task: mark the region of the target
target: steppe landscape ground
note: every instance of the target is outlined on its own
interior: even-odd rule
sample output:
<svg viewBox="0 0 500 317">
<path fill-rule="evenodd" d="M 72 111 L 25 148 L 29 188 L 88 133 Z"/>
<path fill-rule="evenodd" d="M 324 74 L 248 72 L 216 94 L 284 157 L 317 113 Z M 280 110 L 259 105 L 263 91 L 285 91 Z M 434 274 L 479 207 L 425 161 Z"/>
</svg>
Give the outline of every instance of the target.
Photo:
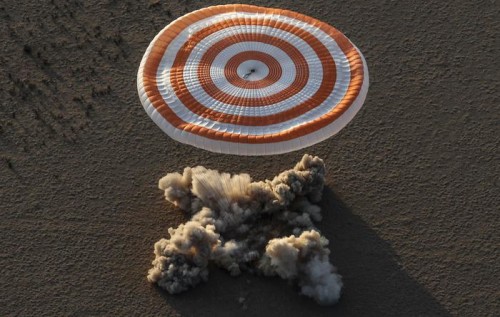
<svg viewBox="0 0 500 317">
<path fill-rule="evenodd" d="M 327 22 L 341 30 L 364 52 L 370 71 L 370 90 L 364 107 L 350 124 L 335 137 L 301 151 L 269 157 L 240 157 L 211 153 L 175 142 L 166 136 L 144 112 L 136 92 L 136 72 L 145 49 L 157 33 L 172 20 L 192 10 L 229 1 L 62 1 L 0 1 L 0 101 L 0 316 L 424 316 L 500 316 L 499 217 L 499 118 L 499 7 L 496 1 L 390 1 L 327 1 L 241 1 L 250 4 L 295 10 Z M 327 186 L 322 204 L 324 220 L 318 225 L 331 244 L 331 259 L 343 277 L 345 288 L 339 304 L 325 308 L 302 296 L 283 280 L 244 275 L 233 279 L 226 272 L 214 269 L 208 282 L 174 297 L 145 280 L 153 258 L 153 243 L 185 219 L 181 211 L 166 203 L 156 183 L 161 176 L 197 165 L 234 173 L 247 172 L 257 179 L 268 178 L 295 164 L 305 152 L 322 157 L 327 164 Z"/>
</svg>

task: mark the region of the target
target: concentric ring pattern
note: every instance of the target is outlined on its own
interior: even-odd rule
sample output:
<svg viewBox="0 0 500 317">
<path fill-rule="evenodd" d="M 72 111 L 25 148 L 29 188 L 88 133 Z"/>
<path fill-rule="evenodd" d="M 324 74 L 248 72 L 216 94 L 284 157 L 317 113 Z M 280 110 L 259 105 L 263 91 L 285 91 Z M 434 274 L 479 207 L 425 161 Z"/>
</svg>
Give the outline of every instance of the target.
<svg viewBox="0 0 500 317">
<path fill-rule="evenodd" d="M 266 155 L 290 152 L 319 142 L 337 133 L 353 118 L 364 102 L 368 88 L 368 72 L 365 60 L 359 50 L 341 33 L 331 26 L 315 19 L 292 11 L 246 5 L 224 5 L 205 8 L 188 14 L 176 20 L 163 29 L 152 41 L 143 57 L 138 73 L 138 91 L 144 108 L 157 125 L 172 138 L 178 141 L 211 151 L 239 155 Z"/>
</svg>

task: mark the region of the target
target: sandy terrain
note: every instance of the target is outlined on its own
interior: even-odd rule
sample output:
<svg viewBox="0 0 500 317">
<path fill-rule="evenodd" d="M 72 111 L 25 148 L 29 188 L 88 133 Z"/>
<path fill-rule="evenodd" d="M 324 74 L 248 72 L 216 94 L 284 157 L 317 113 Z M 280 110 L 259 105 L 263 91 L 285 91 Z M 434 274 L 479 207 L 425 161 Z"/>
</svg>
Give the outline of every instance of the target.
<svg viewBox="0 0 500 317">
<path fill-rule="evenodd" d="M 272 157 L 239 157 L 210 153 L 174 142 L 160 131 L 142 109 L 136 91 L 136 72 L 145 48 L 158 31 L 173 19 L 193 9 L 226 1 L 106 1 L 4 1 L 0 1 L 0 86 L 0 316 L 422 316 L 500 316 L 499 217 L 499 132 L 498 41 L 498 5 L 493 1 L 393 1 L 246 1 L 242 2 L 296 10 L 328 22 L 343 31 L 364 53 L 370 69 L 371 85 L 367 102 L 354 121 L 337 136 L 303 151 Z M 305 152 L 323 157 L 328 167 L 328 185 L 323 202 L 324 220 L 319 226 L 332 243 L 332 261 L 344 277 L 344 294 L 337 306 L 321 307 L 282 280 L 244 275 L 234 279 L 223 271 L 213 270 L 209 282 L 179 296 L 172 296 L 145 281 L 151 263 L 153 242 L 166 235 L 166 229 L 183 221 L 183 214 L 164 201 L 156 181 L 166 173 L 199 164 L 225 171 L 250 173 L 256 179 L 271 176 L 293 165 Z"/>
</svg>

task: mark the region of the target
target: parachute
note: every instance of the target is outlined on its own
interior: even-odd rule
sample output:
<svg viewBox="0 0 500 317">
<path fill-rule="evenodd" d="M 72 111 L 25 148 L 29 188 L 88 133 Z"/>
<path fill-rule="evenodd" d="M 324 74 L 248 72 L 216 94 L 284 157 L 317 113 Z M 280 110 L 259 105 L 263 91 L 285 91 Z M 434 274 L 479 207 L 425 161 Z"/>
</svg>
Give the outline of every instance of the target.
<svg viewBox="0 0 500 317">
<path fill-rule="evenodd" d="M 137 74 L 137 88 L 143 107 L 154 122 L 174 140 L 214 152 L 241 155 L 263 155 L 280 154 L 300 149 L 320 142 L 334 135 L 350 122 L 362 106 L 365 100 L 369 84 L 367 64 L 362 54 L 347 37 L 330 25 L 302 14 L 286 10 L 238 4 L 207 7 L 187 14 L 177 19 L 164 28 L 153 40 L 144 54 Z"/>
</svg>

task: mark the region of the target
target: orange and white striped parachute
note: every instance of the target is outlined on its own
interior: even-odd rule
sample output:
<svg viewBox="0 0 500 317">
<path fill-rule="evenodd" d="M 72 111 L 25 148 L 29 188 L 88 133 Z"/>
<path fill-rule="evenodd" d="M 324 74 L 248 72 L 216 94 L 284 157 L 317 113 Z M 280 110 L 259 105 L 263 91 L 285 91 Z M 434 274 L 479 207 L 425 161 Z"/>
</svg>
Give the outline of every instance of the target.
<svg viewBox="0 0 500 317">
<path fill-rule="evenodd" d="M 307 16 L 292 11 L 246 5 L 223 5 L 204 8 L 180 17 L 162 30 L 149 45 L 140 65 L 137 82 L 139 95 L 146 111 L 157 125 L 166 133 L 175 140 L 214 152 L 243 155 L 264 155 L 285 153 L 317 143 L 337 133 L 353 118 L 364 102 L 368 88 L 368 69 L 362 54 L 345 36 L 332 26 Z"/>
</svg>

